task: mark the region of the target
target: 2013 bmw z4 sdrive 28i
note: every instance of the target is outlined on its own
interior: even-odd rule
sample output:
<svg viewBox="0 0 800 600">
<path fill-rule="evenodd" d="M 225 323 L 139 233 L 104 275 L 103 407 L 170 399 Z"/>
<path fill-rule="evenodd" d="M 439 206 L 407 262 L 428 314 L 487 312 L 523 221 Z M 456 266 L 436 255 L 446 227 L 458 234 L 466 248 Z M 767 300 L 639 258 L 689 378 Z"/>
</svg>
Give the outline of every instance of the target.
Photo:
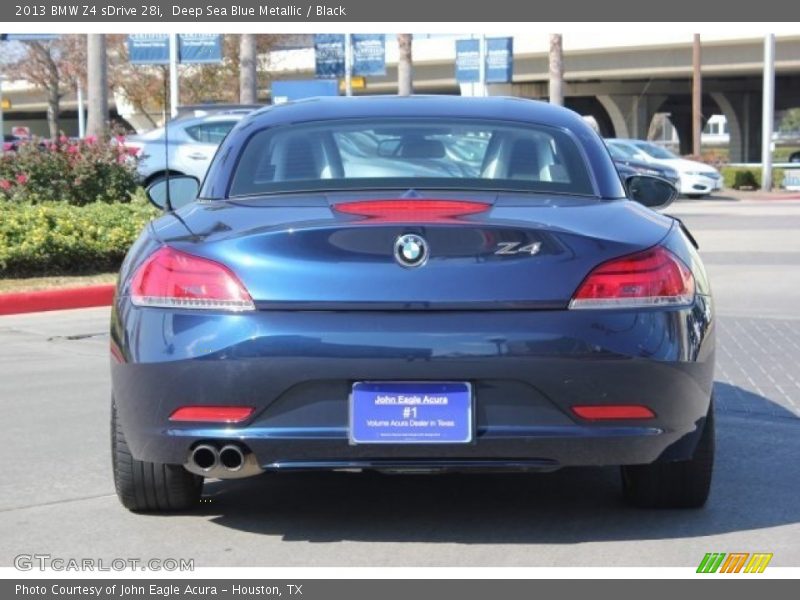
<svg viewBox="0 0 800 600">
<path fill-rule="evenodd" d="M 673 201 L 676 191 L 668 181 L 637 174 L 622 182 L 602 140 L 576 113 L 544 103 L 514 98 L 419 97 L 310 99 L 266 108 L 243 118 L 222 143 L 202 186 L 187 176 L 158 181 L 148 192 L 152 201 L 167 210 L 141 234 L 122 266 L 111 322 L 113 467 L 117 493 L 125 507 L 138 511 L 186 510 L 198 502 L 204 478 L 238 478 L 276 471 L 358 469 L 397 472 L 493 470 L 547 471 L 567 466 L 621 466 L 623 496 L 634 505 L 653 507 L 702 507 L 709 493 L 714 451 L 713 401 L 714 323 L 709 283 L 690 234 L 679 221 L 651 210 Z"/>
</svg>

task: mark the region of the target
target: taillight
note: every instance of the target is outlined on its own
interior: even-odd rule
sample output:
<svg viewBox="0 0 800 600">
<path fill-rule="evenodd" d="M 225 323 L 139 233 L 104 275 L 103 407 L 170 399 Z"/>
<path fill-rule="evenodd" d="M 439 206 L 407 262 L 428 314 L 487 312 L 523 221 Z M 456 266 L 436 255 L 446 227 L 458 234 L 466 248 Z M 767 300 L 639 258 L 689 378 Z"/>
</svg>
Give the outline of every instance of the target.
<svg viewBox="0 0 800 600">
<path fill-rule="evenodd" d="M 389 200 L 367 200 L 339 203 L 334 205 L 335 210 L 342 213 L 356 215 L 382 221 L 435 222 L 485 212 L 491 208 L 490 204 L 482 202 L 454 200 L 422 199 L 391 199 Z"/>
<path fill-rule="evenodd" d="M 175 410 L 169 417 L 169 421 L 212 422 L 237 423 L 247 420 L 255 410 L 251 407 L 235 406 L 184 406 Z"/>
<path fill-rule="evenodd" d="M 646 406 L 638 405 L 585 405 L 583 406 L 573 406 L 572 409 L 575 414 L 580 417 L 587 420 L 611 420 L 634 419 L 650 419 L 655 417 L 654 412 Z"/>
<path fill-rule="evenodd" d="M 688 267 L 665 247 L 657 246 L 645 251 L 611 260 L 596 267 L 581 284 L 569 305 L 570 309 L 620 308 L 687 305 L 693 301 L 695 290 L 694 278 Z"/>
<path fill-rule="evenodd" d="M 232 271 L 224 265 L 214 261 L 178 251 L 165 245 L 152 255 L 139 267 L 133 278 L 130 293 L 132 303 L 139 306 L 175 308 L 204 309 L 216 309 L 237 311 L 254 310 L 254 304 L 248 292 Z"/>
</svg>

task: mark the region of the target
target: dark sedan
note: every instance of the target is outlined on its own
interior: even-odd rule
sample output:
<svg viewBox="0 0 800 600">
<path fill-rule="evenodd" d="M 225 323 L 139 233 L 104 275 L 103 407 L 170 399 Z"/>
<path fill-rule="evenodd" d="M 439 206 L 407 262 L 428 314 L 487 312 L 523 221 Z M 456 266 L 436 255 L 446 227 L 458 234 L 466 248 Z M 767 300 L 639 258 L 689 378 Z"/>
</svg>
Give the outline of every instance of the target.
<svg viewBox="0 0 800 600">
<path fill-rule="evenodd" d="M 661 178 L 667 180 L 674 186 L 678 187 L 680 183 L 680 177 L 678 171 L 672 168 L 664 165 L 636 160 L 632 158 L 627 154 L 619 146 L 608 144 L 607 146 L 615 165 L 623 180 L 630 176 L 640 174 L 648 175 Z"/>
<path fill-rule="evenodd" d="M 622 182 L 601 138 L 575 113 L 543 103 L 512 98 L 376 97 L 313 99 L 266 108 L 243 118 L 222 143 L 201 188 L 193 178 L 175 177 L 151 186 L 150 199 L 167 211 L 141 234 L 122 266 L 111 322 L 113 463 L 117 494 L 129 510 L 184 510 L 198 502 L 204 478 L 235 478 L 282 471 L 356 469 L 396 472 L 494 470 L 550 471 L 565 466 L 621 465 L 624 497 L 636 506 L 699 507 L 709 492 L 714 451 L 713 401 L 714 323 L 709 283 L 695 247 L 680 222 L 647 208 L 667 204 L 677 191 L 662 179 L 637 174 Z"/>
</svg>

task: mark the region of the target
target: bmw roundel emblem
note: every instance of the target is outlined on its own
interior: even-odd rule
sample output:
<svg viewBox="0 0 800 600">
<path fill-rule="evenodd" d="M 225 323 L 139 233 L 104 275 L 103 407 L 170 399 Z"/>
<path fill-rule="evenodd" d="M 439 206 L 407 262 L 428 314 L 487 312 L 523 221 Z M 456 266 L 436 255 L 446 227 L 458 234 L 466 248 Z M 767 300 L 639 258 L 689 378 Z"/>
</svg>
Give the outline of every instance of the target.
<svg viewBox="0 0 800 600">
<path fill-rule="evenodd" d="M 428 249 L 426 241 L 420 236 L 413 234 L 405 234 L 397 238 L 394 248 L 395 257 L 399 264 L 406 267 L 415 267 L 422 266 L 426 261 L 428 257 Z"/>
</svg>

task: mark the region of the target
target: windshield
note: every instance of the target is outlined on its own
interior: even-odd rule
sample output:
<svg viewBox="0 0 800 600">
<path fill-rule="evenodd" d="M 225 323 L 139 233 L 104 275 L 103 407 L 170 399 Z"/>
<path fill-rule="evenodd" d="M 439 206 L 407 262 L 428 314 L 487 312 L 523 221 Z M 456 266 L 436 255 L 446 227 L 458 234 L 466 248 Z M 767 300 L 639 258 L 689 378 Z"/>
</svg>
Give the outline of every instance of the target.
<svg viewBox="0 0 800 600">
<path fill-rule="evenodd" d="M 655 144 L 643 142 L 636 142 L 635 146 L 653 158 L 660 159 L 673 159 L 678 157 L 668 150 Z"/>
<path fill-rule="evenodd" d="M 586 195 L 595 194 L 587 165 L 573 138 L 564 131 L 549 127 L 515 123 L 443 118 L 434 120 L 416 119 L 358 119 L 273 127 L 254 134 L 241 153 L 229 193 L 230 197 L 284 192 L 358 189 L 417 188 L 501 190 L 547 192 Z"/>
<path fill-rule="evenodd" d="M 611 142 L 606 144 L 613 159 L 618 160 L 636 159 L 639 153 L 638 149 L 625 145 Z"/>
</svg>

